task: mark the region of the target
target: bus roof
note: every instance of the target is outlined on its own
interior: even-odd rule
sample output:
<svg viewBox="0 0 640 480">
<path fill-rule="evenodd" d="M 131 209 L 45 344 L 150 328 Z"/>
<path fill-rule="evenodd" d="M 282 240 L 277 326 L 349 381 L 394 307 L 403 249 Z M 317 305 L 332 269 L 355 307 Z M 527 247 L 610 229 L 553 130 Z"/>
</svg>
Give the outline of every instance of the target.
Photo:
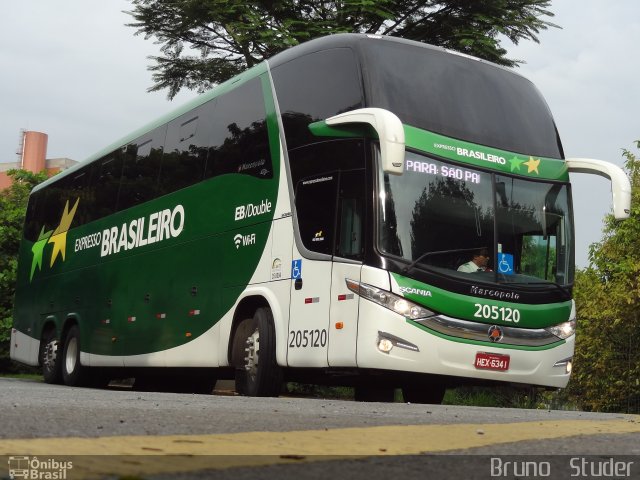
<svg viewBox="0 0 640 480">
<path fill-rule="evenodd" d="M 512 70 L 494 63 L 441 47 L 402 38 L 370 34 L 340 33 L 311 40 L 285 50 L 249 69 L 191 100 L 179 107 L 139 128 L 105 147 L 68 169 L 38 185 L 32 190 L 35 192 L 70 175 L 81 168 L 118 148 L 125 146 L 142 135 L 211 100 L 237 86 L 267 71 L 267 68 L 275 68 L 292 60 L 311 53 L 336 48 L 351 48 L 359 53 L 362 42 L 390 42 L 424 48 L 459 56 L 497 68 L 526 79 L 518 73 Z"/>
</svg>

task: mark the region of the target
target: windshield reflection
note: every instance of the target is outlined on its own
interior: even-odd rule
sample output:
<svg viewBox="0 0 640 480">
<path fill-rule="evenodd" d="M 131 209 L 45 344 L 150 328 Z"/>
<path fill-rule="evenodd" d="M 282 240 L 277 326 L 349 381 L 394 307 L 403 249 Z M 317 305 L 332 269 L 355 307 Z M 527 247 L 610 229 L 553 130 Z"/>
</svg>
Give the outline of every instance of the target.
<svg viewBox="0 0 640 480">
<path fill-rule="evenodd" d="M 410 262 L 404 269 L 406 273 L 416 265 L 461 278 L 493 282 L 533 285 L 556 283 L 563 285 L 572 283 L 571 272 L 572 227 L 567 186 L 555 183 L 537 182 L 474 170 L 465 166 L 458 166 L 407 152 L 404 175 L 395 176 L 379 173 L 379 247 L 383 253 L 402 258 Z"/>
</svg>

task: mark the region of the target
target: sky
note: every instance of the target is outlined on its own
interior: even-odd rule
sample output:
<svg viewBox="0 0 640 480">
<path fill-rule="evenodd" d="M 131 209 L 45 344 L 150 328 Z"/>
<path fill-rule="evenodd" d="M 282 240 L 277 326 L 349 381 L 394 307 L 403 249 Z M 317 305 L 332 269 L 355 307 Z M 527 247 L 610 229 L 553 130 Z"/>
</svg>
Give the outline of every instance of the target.
<svg viewBox="0 0 640 480">
<path fill-rule="evenodd" d="M 0 25 L 0 162 L 16 162 L 21 128 L 48 133 L 48 158 L 65 157 L 82 160 L 152 120 L 170 111 L 197 95 L 186 90 L 171 101 L 167 100 L 165 92 L 147 93 L 152 83 L 148 56 L 157 54 L 159 46 L 141 36 L 134 36 L 135 29 L 125 26 L 131 19 L 124 11 L 132 9 L 130 2 L 126 0 L 24 0 L 5 5 Z M 622 149 L 635 150 L 633 142 L 640 139 L 640 63 L 637 59 L 640 48 L 640 2 L 632 0 L 554 0 L 550 9 L 556 16 L 551 20 L 563 28 L 540 32 L 540 44 L 525 40 L 515 47 L 507 39 L 503 44 L 510 56 L 527 62 L 516 70 L 535 83 L 547 101 L 556 121 L 566 156 L 596 158 L 623 165 Z M 609 181 L 600 177 L 572 174 L 576 227 L 576 263 L 580 268 L 588 265 L 588 245 L 600 240 L 603 216 L 610 211 L 611 199 Z"/>
</svg>

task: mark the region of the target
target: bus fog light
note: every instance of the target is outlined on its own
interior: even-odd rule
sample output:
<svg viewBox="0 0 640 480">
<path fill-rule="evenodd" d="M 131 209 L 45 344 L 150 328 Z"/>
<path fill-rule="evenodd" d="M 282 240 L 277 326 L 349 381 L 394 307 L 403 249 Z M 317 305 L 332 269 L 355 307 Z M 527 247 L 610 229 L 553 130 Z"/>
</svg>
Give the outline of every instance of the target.
<svg viewBox="0 0 640 480">
<path fill-rule="evenodd" d="M 379 350 L 385 353 L 389 353 L 392 349 L 394 345 L 393 344 L 390 339 L 385 338 L 383 338 L 379 340 L 378 347 Z"/>
<path fill-rule="evenodd" d="M 395 347 L 408 350 L 415 352 L 419 352 L 419 348 L 414 344 L 394 335 L 387 332 L 378 331 L 377 347 L 381 352 L 388 353 Z"/>
<path fill-rule="evenodd" d="M 559 361 L 554 364 L 554 367 L 564 367 L 566 375 L 567 374 L 571 374 L 572 370 L 572 357 L 570 357 Z"/>
</svg>

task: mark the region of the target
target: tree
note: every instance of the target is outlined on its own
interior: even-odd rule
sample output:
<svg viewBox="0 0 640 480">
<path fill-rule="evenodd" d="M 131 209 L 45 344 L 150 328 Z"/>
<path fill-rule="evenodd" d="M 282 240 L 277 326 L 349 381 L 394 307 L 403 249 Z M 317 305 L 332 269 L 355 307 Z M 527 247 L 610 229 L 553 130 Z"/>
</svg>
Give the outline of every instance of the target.
<svg viewBox="0 0 640 480">
<path fill-rule="evenodd" d="M 578 272 L 574 289 L 578 319 L 577 339 L 573 377 L 569 385 L 569 393 L 579 405 L 588 410 L 640 413 L 640 310 L 640 159 L 630 151 L 624 150 L 625 164 L 632 186 L 632 205 L 630 218 L 621 222 L 616 221 L 612 215 L 606 216 L 602 241 L 590 246 L 590 267 Z M 635 144 L 640 150 L 640 140 Z"/>
<path fill-rule="evenodd" d="M 17 271 L 17 265 L 19 246 L 22 233 L 29 194 L 33 187 L 47 178 L 44 172 L 35 174 L 24 170 L 10 170 L 6 173 L 13 179 L 13 184 L 7 189 L 0 192 L 0 371 L 6 368 L 8 360 L 10 333 L 12 322 L 12 313 Z"/>
<path fill-rule="evenodd" d="M 391 35 L 442 46 L 507 66 L 516 66 L 520 61 L 507 58 L 501 40 L 507 38 L 516 45 L 522 39 L 538 42 L 539 32 L 555 25 L 543 18 L 554 16 L 548 9 L 551 0 L 355 0 L 329 1 L 295 0 L 259 1 L 219 0 L 132 0 L 133 10 L 128 12 L 135 21 L 127 25 L 137 29 L 136 33 L 155 40 L 161 47 L 161 55 L 150 58 L 156 62 L 150 68 L 155 83 L 149 91 L 168 89 L 168 97 L 173 98 L 181 88 L 195 89 L 202 92 L 289 47 L 317 37 L 343 32 Z"/>
</svg>

